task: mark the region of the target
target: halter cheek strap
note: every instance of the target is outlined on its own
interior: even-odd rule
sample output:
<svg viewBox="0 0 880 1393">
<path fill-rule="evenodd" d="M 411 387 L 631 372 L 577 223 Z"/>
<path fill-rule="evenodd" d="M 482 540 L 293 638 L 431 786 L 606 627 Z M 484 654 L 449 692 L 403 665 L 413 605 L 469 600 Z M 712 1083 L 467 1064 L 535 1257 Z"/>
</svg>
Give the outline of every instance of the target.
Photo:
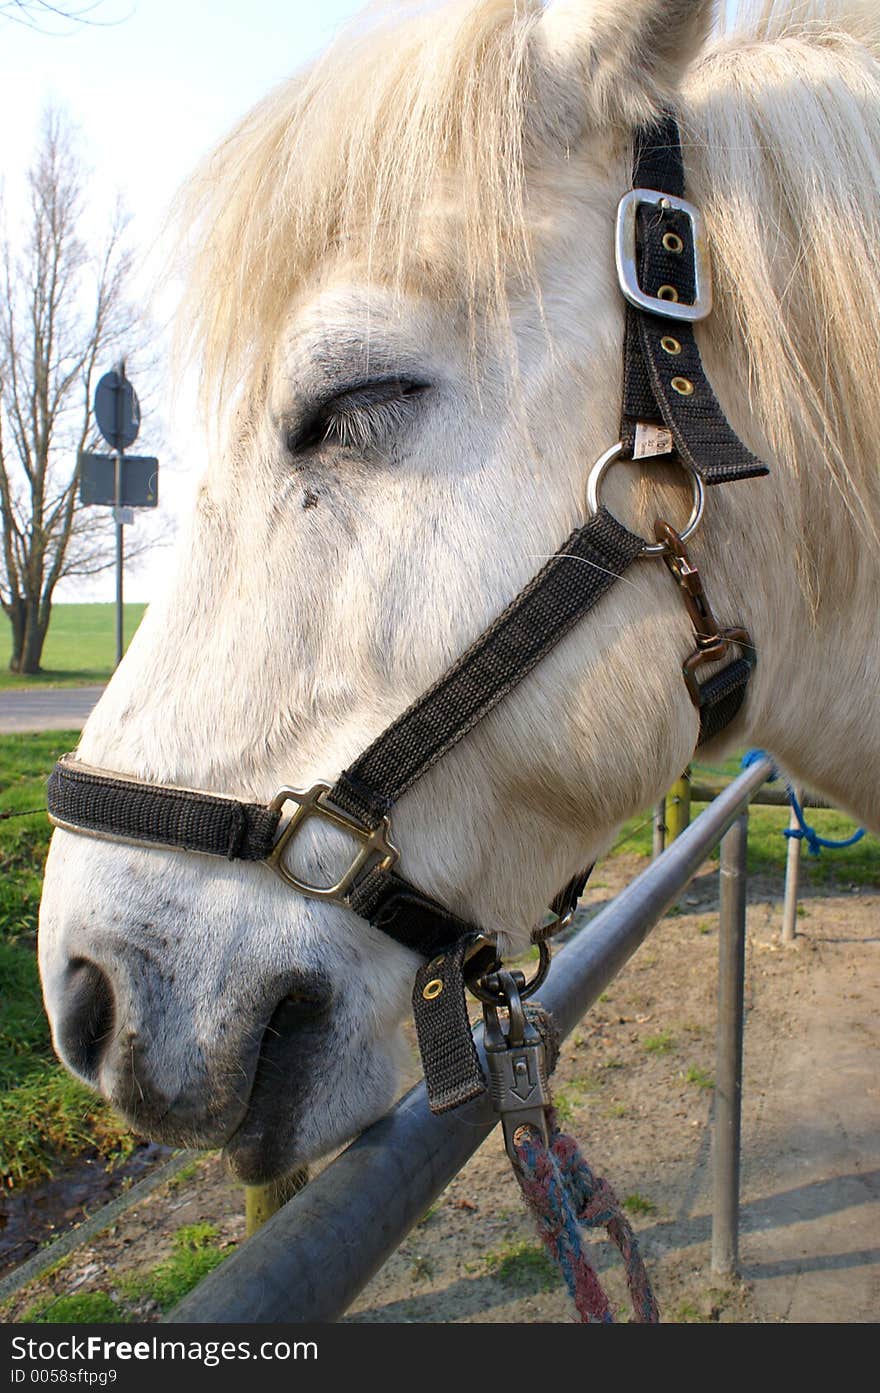
<svg viewBox="0 0 880 1393">
<path fill-rule="evenodd" d="M 343 772 L 332 787 L 321 783 L 306 791 L 284 788 L 268 806 L 201 791 L 149 784 L 88 768 L 67 755 L 55 767 L 48 784 L 49 817 L 58 827 L 122 842 L 186 850 L 234 859 L 267 861 L 288 886 L 304 894 L 341 903 L 426 961 L 417 974 L 413 1002 L 431 1107 L 438 1111 L 458 1105 L 486 1087 L 466 1017 L 465 982 L 490 969 L 496 952 L 477 928 L 398 875 L 388 815 L 399 798 L 533 670 L 543 657 L 590 611 L 637 558 L 651 551 L 662 555 L 682 591 L 694 625 L 696 649 L 683 666 L 688 692 L 700 714 L 700 744 L 736 718 L 754 662 L 747 633 L 718 627 L 681 538 L 664 523 L 654 545 L 631 533 L 597 502 L 591 516 L 453 665 Z M 683 201 L 684 178 L 676 124 L 671 117 L 636 140 L 635 189 L 621 203 L 618 232 L 618 267 L 627 310 L 621 443 L 603 456 L 602 470 L 612 458 L 666 456 L 684 464 L 703 485 L 766 474 L 767 470 L 733 434 L 703 372 L 691 324 L 709 309 L 697 211 Z M 347 832 L 358 848 L 345 875 L 335 885 L 312 885 L 290 870 L 289 847 L 306 821 L 316 816 Z M 570 911 L 584 889 L 587 872 L 566 885 L 553 904 L 561 915 Z M 703 664 L 728 658 L 731 644 L 743 651 L 702 684 L 695 675 Z M 282 825 L 285 808 L 295 809 Z"/>
</svg>

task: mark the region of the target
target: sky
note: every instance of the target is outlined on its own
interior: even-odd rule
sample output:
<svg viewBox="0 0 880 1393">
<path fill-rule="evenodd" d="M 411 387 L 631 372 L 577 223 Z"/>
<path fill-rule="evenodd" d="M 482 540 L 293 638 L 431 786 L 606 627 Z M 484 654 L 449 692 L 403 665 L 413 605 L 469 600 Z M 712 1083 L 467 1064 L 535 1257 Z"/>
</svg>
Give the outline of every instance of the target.
<svg viewBox="0 0 880 1393">
<path fill-rule="evenodd" d="M 88 23 L 55 23 L 33 30 L 8 19 L 8 8 L 0 5 L 0 170 L 9 219 L 14 223 L 23 177 L 31 158 L 45 104 L 63 106 L 79 129 L 84 163 L 90 168 L 89 219 L 98 238 L 120 194 L 131 216 L 130 243 L 145 259 L 136 284 L 145 300 L 161 255 L 161 226 L 176 190 L 199 161 L 266 92 L 327 45 L 339 25 L 363 6 L 360 0 L 126 0 L 92 0 Z M 145 412 L 136 452 L 160 454 L 160 509 L 173 513 L 185 507 L 203 463 L 200 440 L 188 419 L 153 420 L 175 462 L 164 472 L 162 454 L 151 449 L 149 411 Z M 125 599 L 149 601 L 168 570 L 168 551 L 158 551 L 126 575 Z M 56 593 L 57 600 L 114 600 L 115 580 L 112 569 L 89 583 L 64 583 Z"/>
</svg>

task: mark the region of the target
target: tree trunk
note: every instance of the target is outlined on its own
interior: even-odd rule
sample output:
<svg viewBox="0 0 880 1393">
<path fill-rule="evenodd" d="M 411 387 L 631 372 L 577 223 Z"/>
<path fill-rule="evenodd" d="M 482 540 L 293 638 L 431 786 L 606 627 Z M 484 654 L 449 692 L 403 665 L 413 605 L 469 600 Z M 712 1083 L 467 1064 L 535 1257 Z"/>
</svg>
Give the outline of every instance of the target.
<svg viewBox="0 0 880 1393">
<path fill-rule="evenodd" d="M 20 670 L 20 664 L 24 646 L 25 617 L 23 601 L 18 597 L 14 597 L 5 608 L 11 627 L 11 634 L 12 638 L 9 670 L 15 673 Z"/>
<path fill-rule="evenodd" d="M 33 675 L 42 671 L 40 661 L 49 621 L 41 622 L 39 602 L 23 599 L 14 604 L 11 617 L 13 637 L 12 654 L 10 661 L 10 671 L 22 675 Z"/>
</svg>

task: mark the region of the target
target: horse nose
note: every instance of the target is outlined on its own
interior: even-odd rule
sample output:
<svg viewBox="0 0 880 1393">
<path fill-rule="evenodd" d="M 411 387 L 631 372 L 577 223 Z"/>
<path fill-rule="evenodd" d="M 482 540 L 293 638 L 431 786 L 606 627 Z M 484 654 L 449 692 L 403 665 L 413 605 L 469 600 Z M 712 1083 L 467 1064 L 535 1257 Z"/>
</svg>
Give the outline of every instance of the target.
<svg viewBox="0 0 880 1393">
<path fill-rule="evenodd" d="M 126 983 L 122 975 L 115 989 L 113 976 L 92 960 L 74 957 L 68 964 L 62 1001 L 55 1022 L 55 1042 L 60 1056 L 75 1073 L 100 1092 L 141 1129 L 157 1124 L 169 1111 L 169 1099 L 164 1089 L 154 1081 L 146 1043 L 139 1030 L 126 995 Z"/>
<path fill-rule="evenodd" d="M 112 1043 L 116 1015 L 113 989 L 108 975 L 92 961 L 81 958 L 71 959 L 68 966 L 63 1004 L 56 1026 L 56 1034 L 59 1051 L 73 1070 L 90 1083 L 97 1087 L 100 1066 Z"/>
</svg>

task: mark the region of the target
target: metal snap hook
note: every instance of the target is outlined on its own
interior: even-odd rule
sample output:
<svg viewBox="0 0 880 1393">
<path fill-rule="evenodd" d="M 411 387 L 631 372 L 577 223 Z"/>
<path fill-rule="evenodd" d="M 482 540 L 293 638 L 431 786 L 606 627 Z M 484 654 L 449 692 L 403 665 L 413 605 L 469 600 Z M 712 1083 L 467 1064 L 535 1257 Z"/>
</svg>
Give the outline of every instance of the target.
<svg viewBox="0 0 880 1393">
<path fill-rule="evenodd" d="M 466 979 L 468 988 L 474 996 L 486 1005 L 497 1006 L 504 1004 L 504 992 L 501 985 L 502 976 L 510 976 L 521 1000 L 526 1000 L 538 990 L 546 978 L 551 964 L 551 952 L 546 940 L 542 939 L 537 942 L 539 953 L 538 966 L 534 976 L 527 982 L 523 973 L 517 969 L 508 974 L 499 964 L 495 970 Z"/>
</svg>

